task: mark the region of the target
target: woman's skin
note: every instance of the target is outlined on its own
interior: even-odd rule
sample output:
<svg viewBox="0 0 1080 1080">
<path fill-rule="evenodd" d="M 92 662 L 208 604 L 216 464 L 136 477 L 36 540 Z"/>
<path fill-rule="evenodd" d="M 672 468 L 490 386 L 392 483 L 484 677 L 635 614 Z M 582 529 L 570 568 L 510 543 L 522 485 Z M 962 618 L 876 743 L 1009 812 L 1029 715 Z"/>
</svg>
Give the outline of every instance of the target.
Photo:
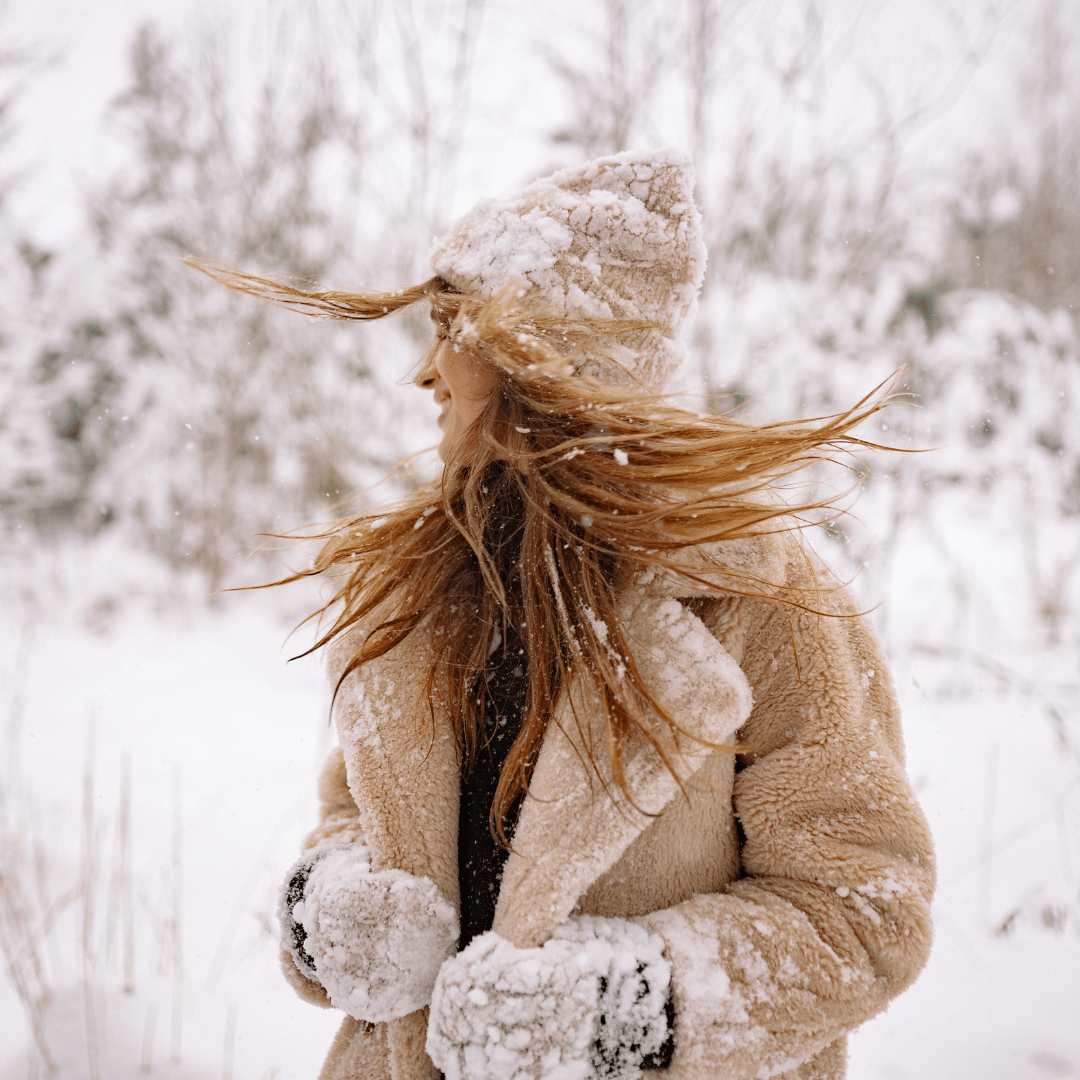
<svg viewBox="0 0 1080 1080">
<path fill-rule="evenodd" d="M 441 329 L 437 329 L 437 338 L 426 354 L 413 381 L 420 388 L 433 390 L 435 403 L 442 409 L 438 421 L 443 434 L 437 453 L 444 461 L 449 449 L 481 413 L 497 383 L 497 377 L 494 372 L 478 363 L 467 353 L 456 350 Z"/>
</svg>

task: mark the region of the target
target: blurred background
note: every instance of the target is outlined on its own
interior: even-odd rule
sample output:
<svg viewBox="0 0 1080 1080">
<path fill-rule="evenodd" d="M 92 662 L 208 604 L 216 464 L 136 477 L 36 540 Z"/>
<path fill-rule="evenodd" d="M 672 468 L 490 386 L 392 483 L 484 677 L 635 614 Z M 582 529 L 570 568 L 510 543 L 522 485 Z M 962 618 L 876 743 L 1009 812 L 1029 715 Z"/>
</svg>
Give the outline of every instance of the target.
<svg viewBox="0 0 1080 1080">
<path fill-rule="evenodd" d="M 908 404 L 883 412 L 865 436 L 915 453 L 866 454 L 807 482 L 849 490 L 848 513 L 816 530 L 811 542 L 857 590 L 884 640 L 905 710 L 910 772 L 936 832 L 942 862 L 935 953 L 920 983 L 852 1039 L 852 1079 L 1080 1077 L 1080 339 L 1080 2 L 1073 0 L 441 0 L 173 0 L 8 0 L 0 5 L 0 939 L 0 1077 L 283 1079 L 316 1075 L 336 1018 L 296 1001 L 275 972 L 275 892 L 314 813 L 313 777 L 331 739 L 317 660 L 296 660 L 311 634 L 290 629 L 320 603 L 316 583 L 241 595 L 217 590 L 271 580 L 304 563 L 308 551 L 258 537 L 328 520 L 434 474 L 435 408 L 408 381 L 430 333 L 422 313 L 366 327 L 313 321 L 227 293 L 177 261 L 188 253 L 337 287 L 397 288 L 427 279 L 431 239 L 480 198 L 504 195 L 550 170 L 621 149 L 673 144 L 692 153 L 711 260 L 681 386 L 687 406 L 764 420 L 823 415 L 853 404 L 895 373 Z"/>
</svg>

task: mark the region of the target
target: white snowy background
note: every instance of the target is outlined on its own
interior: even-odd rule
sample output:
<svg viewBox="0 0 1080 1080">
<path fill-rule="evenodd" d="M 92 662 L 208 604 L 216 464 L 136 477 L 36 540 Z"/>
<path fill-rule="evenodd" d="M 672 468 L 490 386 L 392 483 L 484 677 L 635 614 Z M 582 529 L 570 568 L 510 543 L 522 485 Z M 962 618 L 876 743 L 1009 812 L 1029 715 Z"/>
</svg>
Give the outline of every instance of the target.
<svg viewBox="0 0 1080 1080">
<path fill-rule="evenodd" d="M 331 519 L 351 495 L 370 502 L 411 481 L 409 472 L 369 492 L 398 459 L 434 441 L 434 408 L 407 381 L 426 339 L 422 317 L 369 327 L 317 324 L 222 293 L 176 262 L 187 252 L 343 286 L 397 287 L 423 279 L 430 238 L 475 201 L 600 152 L 671 143 L 694 154 L 712 261 L 683 384 L 693 406 L 773 418 L 820 415 L 853 403 L 895 372 L 910 404 L 887 411 L 868 436 L 918 453 L 868 454 L 827 482 L 862 487 L 848 515 L 815 532 L 814 543 L 859 590 L 887 646 L 905 713 L 910 772 L 936 833 L 941 872 L 935 953 L 919 983 L 852 1039 L 852 1080 L 994 1080 L 1080 1076 L 1080 358 L 1074 305 L 1080 304 L 1080 6 L 1075 0 L 561 0 L 527 5 L 507 0 L 231 0 L 12 0 L 0 5 L 0 778 L 0 1078 L 285 1080 L 315 1076 L 337 1019 L 296 1000 L 276 972 L 274 893 L 314 812 L 313 777 L 331 738 L 317 659 L 288 661 L 311 637 L 289 631 L 318 604 L 313 583 L 244 594 L 213 591 L 268 580 L 304 563 L 304 549 L 258 549 L 257 534 Z"/>
</svg>

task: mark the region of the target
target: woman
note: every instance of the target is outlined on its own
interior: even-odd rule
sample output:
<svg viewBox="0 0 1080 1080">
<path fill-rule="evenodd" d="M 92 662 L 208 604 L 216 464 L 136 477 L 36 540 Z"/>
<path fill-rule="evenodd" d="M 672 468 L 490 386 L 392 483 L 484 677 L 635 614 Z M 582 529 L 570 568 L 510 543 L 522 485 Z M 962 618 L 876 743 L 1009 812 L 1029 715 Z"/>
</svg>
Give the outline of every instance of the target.
<svg viewBox="0 0 1080 1080">
<path fill-rule="evenodd" d="M 674 1079 L 844 1076 L 845 1035 L 912 982 L 929 952 L 933 859 L 928 832 L 905 777 L 897 705 L 879 648 L 847 596 L 799 541 L 796 520 L 775 494 L 776 482 L 809 460 L 858 441 L 847 434 L 876 404 L 818 423 L 755 427 L 671 408 L 656 396 L 680 360 L 679 332 L 694 304 L 706 261 L 688 162 L 670 151 L 609 157 L 537 182 L 512 200 L 478 206 L 434 249 L 432 281 L 397 294 L 308 293 L 218 267 L 201 266 L 231 287 L 325 317 L 376 318 L 412 303 L 428 301 L 438 336 L 415 381 L 441 404 L 443 476 L 396 507 L 340 523 L 309 572 L 338 575 L 327 645 L 339 744 L 321 778 L 322 819 L 289 879 L 282 906 L 285 973 L 304 998 L 347 1013 L 321 1075 L 379 1080 L 634 1077 L 655 1069 Z"/>
</svg>

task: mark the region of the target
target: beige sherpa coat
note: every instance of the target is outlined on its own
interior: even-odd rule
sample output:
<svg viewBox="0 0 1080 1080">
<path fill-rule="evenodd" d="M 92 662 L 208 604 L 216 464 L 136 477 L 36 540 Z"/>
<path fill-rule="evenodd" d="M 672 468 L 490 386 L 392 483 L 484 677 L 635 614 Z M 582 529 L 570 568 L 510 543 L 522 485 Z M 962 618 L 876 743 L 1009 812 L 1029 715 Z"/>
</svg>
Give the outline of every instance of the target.
<svg viewBox="0 0 1080 1080">
<path fill-rule="evenodd" d="M 711 743 L 740 742 L 744 752 L 695 752 L 684 742 L 677 763 L 684 789 L 644 745 L 633 748 L 627 771 L 639 805 L 657 815 L 648 817 L 613 799 L 585 770 L 575 744 L 581 737 L 564 707 L 548 730 L 506 867 L 493 929 L 520 947 L 539 945 L 571 913 L 636 918 L 663 938 L 672 969 L 676 1050 L 666 1080 L 722 1080 L 768 1076 L 820 1080 L 844 1077 L 846 1033 L 879 1011 L 914 980 L 929 954 L 934 863 L 929 831 L 907 781 L 897 704 L 878 644 L 841 589 L 814 590 L 827 577 L 792 537 L 765 537 L 723 546 L 723 558 L 776 585 L 806 591 L 808 605 L 833 617 L 718 590 L 703 596 L 658 575 L 633 582 L 622 599 L 625 612 L 659 597 L 678 598 L 710 631 L 736 663 L 701 672 L 689 694 L 682 686 L 683 727 Z M 322 822 L 308 840 L 309 848 L 365 840 L 377 869 L 394 867 L 432 879 L 447 898 L 458 904 L 457 849 L 458 763 L 448 718 L 431 714 L 421 696 L 424 642 L 411 640 L 345 683 L 335 714 L 341 749 L 331 756 L 321 782 Z M 438 1074 L 424 1050 L 427 1009 L 373 1028 L 346 1016 L 323 1069 L 322 1080 L 430 1080 Z M 323 992 L 300 975 L 286 956 L 286 974 L 304 997 L 327 1006 Z M 650 656 L 649 624 L 638 622 L 633 629 L 635 658 Z"/>
</svg>

